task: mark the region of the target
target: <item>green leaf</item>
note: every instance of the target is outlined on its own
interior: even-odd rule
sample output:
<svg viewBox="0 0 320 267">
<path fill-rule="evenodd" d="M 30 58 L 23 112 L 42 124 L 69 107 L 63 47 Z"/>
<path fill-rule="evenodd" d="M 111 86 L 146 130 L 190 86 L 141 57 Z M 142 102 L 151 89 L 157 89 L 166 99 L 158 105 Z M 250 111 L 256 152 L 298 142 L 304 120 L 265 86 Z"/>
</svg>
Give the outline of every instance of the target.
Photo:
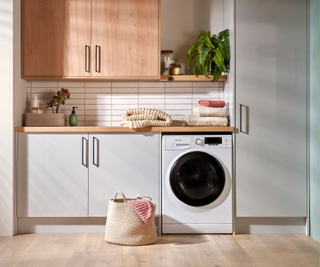
<svg viewBox="0 0 320 267">
<path fill-rule="evenodd" d="M 197 42 L 189 46 L 188 52 L 187 53 L 189 57 L 190 55 L 195 48 L 199 46 L 200 42 Z"/>
<path fill-rule="evenodd" d="M 221 68 L 221 71 L 227 71 L 224 62 L 223 56 L 220 50 L 218 49 L 214 49 L 215 53 L 214 57 L 213 58 L 214 61 L 216 65 L 220 70 Z"/>
<path fill-rule="evenodd" d="M 222 72 L 216 64 L 213 72 L 213 82 L 216 82 L 219 78 Z"/>
<path fill-rule="evenodd" d="M 203 66 L 205 66 L 205 61 L 209 53 L 213 48 L 211 47 L 205 47 L 200 51 L 199 52 L 200 64 Z"/>
<path fill-rule="evenodd" d="M 188 55 L 187 63 L 187 67 L 189 70 L 189 65 L 191 60 L 200 53 L 197 52 L 199 51 L 194 51 L 189 57 Z"/>
</svg>

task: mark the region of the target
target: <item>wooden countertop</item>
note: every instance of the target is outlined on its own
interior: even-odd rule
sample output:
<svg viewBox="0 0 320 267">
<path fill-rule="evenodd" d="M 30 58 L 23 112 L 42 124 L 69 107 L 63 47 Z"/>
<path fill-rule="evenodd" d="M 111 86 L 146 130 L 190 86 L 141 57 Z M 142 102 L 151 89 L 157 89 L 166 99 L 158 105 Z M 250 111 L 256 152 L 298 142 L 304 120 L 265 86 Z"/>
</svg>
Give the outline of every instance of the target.
<svg viewBox="0 0 320 267">
<path fill-rule="evenodd" d="M 87 126 L 71 127 L 15 127 L 15 132 L 39 133 L 59 133 L 63 132 L 67 133 L 88 132 L 104 133 L 113 132 L 233 132 L 234 128 L 232 127 L 181 127 L 183 126 L 177 127 L 148 127 L 137 129 L 132 129 L 125 127 L 107 127 Z"/>
</svg>

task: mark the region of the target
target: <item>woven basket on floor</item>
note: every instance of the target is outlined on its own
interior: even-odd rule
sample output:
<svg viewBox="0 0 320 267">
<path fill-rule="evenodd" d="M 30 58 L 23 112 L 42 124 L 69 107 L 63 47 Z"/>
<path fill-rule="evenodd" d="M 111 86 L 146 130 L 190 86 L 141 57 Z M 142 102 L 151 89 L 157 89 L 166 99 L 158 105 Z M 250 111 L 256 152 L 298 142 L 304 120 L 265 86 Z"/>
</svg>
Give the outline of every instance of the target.
<svg viewBox="0 0 320 267">
<path fill-rule="evenodd" d="M 37 127 L 35 126 L 46 127 L 58 127 L 65 126 L 65 114 L 63 113 L 47 113 L 41 114 L 31 113 L 27 113 L 26 116 L 26 126 Z"/>
<path fill-rule="evenodd" d="M 106 226 L 105 241 L 116 244 L 125 245 L 144 245 L 153 243 L 157 241 L 157 235 L 155 227 L 154 218 L 154 211 L 151 222 L 147 224 L 142 220 L 138 214 L 130 205 L 126 203 L 128 199 L 129 200 L 137 200 L 137 198 L 127 199 L 122 192 L 116 192 L 114 199 L 109 200 Z M 120 193 L 123 197 L 123 199 L 116 199 L 118 193 Z"/>
</svg>

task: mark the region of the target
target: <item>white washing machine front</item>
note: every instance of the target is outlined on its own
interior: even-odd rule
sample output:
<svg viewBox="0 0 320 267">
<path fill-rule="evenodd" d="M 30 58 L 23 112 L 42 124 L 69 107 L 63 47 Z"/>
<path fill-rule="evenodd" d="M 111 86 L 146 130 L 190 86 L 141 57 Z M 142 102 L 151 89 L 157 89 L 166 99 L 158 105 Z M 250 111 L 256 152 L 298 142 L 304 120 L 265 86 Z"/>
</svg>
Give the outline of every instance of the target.
<svg viewBox="0 0 320 267">
<path fill-rule="evenodd" d="M 212 138 L 212 136 L 163 136 L 162 169 L 162 233 L 232 233 L 232 159 L 231 136 L 218 136 L 221 141 L 222 137 L 225 141 L 217 145 L 206 144 L 208 138 Z"/>
</svg>

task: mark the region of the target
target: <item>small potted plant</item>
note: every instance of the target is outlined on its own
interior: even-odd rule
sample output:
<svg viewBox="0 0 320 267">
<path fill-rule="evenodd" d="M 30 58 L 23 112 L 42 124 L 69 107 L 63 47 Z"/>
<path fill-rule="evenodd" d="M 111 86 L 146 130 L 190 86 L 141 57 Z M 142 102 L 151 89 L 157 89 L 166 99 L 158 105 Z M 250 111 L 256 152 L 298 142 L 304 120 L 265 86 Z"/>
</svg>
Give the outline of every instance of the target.
<svg viewBox="0 0 320 267">
<path fill-rule="evenodd" d="M 200 41 L 193 44 L 189 47 L 187 54 L 187 63 L 188 69 L 191 60 L 195 59 L 192 67 L 194 76 L 196 76 L 196 68 L 208 78 L 209 78 L 209 75 L 213 75 L 213 82 L 217 81 L 222 72 L 229 72 L 230 58 L 229 29 L 219 32 L 216 36 L 215 34 L 211 35 L 210 31 L 206 32 L 201 29 L 197 34 L 200 40 Z"/>
<path fill-rule="evenodd" d="M 52 100 L 51 101 L 47 103 L 47 108 L 51 107 L 52 109 L 52 113 L 57 113 L 59 112 L 59 108 L 61 104 L 64 105 L 66 100 L 69 99 L 70 99 L 70 94 L 68 89 L 63 88 L 59 91 L 57 91 L 57 95 L 54 95 Z M 56 112 L 54 112 L 54 107 L 56 107 Z"/>
</svg>

